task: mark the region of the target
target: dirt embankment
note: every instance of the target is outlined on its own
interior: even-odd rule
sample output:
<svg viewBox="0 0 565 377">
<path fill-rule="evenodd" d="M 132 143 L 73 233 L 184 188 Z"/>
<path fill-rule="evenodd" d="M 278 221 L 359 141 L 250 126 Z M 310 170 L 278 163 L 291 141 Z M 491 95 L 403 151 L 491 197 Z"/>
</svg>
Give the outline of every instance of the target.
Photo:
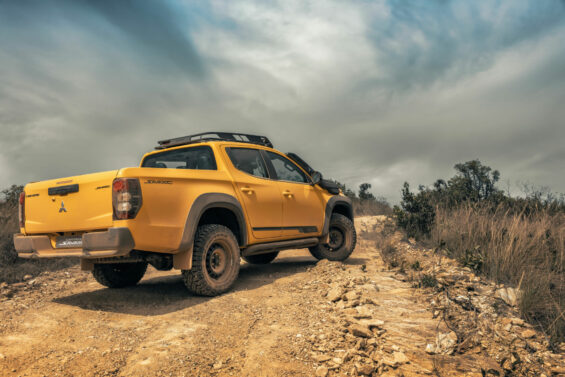
<svg viewBox="0 0 565 377">
<path fill-rule="evenodd" d="M 395 376 L 451 376 L 556 375 L 565 371 L 562 356 L 547 352 L 547 343 L 541 335 L 515 317 L 514 309 L 507 305 L 503 313 L 493 295 L 497 288 L 481 281 L 468 272 L 396 238 L 398 252 L 418 253 L 422 265 L 410 272 L 389 269 L 375 247 L 374 234 L 382 230 L 385 218 L 366 217 L 356 220 L 361 242 L 353 255 L 346 263 L 318 262 L 303 250 L 285 252 L 269 266 L 242 265 L 240 277 L 232 292 L 216 298 L 193 297 L 186 292 L 177 273 L 150 270 L 139 286 L 118 290 L 104 289 L 90 275 L 75 268 L 47 273 L 21 283 L 3 286 L 0 291 L 0 374 L 10 376 L 295 376 L 372 375 Z M 414 288 L 430 267 L 438 278 L 440 287 Z"/>
</svg>

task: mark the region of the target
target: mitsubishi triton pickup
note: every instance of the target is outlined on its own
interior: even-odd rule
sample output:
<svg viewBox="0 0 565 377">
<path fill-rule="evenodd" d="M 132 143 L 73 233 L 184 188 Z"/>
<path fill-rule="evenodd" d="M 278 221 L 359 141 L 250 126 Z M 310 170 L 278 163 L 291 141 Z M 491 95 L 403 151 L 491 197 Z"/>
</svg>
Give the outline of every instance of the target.
<svg viewBox="0 0 565 377">
<path fill-rule="evenodd" d="M 268 137 L 226 132 L 208 132 L 158 142 L 157 149 L 144 155 L 139 166 L 110 171 L 28 183 L 19 197 L 19 233 L 14 235 L 14 244 L 20 258 L 80 257 L 82 270 L 91 271 L 99 283 L 112 289 L 138 284 L 150 264 L 158 270 L 180 269 L 185 286 L 194 294 L 212 296 L 225 292 L 233 286 L 240 270 L 240 258 L 251 264 L 267 264 L 274 260 L 281 250 L 307 247 L 314 258 L 341 261 L 349 257 L 356 245 L 352 202 L 331 182 L 324 179 L 295 153 L 284 154 L 274 149 Z"/>
</svg>

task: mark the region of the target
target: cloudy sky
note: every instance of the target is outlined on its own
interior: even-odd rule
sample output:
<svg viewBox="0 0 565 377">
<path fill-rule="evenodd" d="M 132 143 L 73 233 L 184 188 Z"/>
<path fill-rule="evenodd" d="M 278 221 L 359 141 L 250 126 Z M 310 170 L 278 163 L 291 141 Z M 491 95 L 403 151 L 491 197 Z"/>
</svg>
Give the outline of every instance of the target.
<svg viewBox="0 0 565 377">
<path fill-rule="evenodd" d="M 212 130 L 230 130 L 267 135 L 282 152 L 295 151 L 322 173 L 353 186 L 370 181 L 374 193 L 396 202 L 403 182 L 430 184 L 437 178 L 453 176 L 453 164 L 477 158 L 502 172 L 503 186 L 526 182 L 549 186 L 554 191 L 565 193 L 565 0 L 464 1 L 352 0 L 190 1 L 0 0 L 0 186 L 137 165 L 143 153 L 152 149 L 159 139 Z"/>
</svg>

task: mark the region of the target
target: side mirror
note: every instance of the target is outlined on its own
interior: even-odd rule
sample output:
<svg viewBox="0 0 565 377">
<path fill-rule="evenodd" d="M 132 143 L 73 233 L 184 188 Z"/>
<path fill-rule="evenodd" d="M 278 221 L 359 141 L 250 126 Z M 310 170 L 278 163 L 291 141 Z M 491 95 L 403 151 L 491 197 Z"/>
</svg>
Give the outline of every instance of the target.
<svg viewBox="0 0 565 377">
<path fill-rule="evenodd" d="M 316 171 L 312 173 L 312 184 L 315 185 L 321 182 L 322 176 L 320 172 Z"/>
</svg>

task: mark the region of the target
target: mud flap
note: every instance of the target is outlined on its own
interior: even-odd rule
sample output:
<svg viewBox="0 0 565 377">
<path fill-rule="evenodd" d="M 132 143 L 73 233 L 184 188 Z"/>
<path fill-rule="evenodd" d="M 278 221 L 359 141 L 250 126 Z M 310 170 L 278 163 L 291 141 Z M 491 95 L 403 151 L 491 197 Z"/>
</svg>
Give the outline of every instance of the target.
<svg viewBox="0 0 565 377">
<path fill-rule="evenodd" d="M 175 269 L 186 270 L 190 270 L 192 266 L 192 249 L 185 251 L 173 255 L 173 268 Z"/>
</svg>

